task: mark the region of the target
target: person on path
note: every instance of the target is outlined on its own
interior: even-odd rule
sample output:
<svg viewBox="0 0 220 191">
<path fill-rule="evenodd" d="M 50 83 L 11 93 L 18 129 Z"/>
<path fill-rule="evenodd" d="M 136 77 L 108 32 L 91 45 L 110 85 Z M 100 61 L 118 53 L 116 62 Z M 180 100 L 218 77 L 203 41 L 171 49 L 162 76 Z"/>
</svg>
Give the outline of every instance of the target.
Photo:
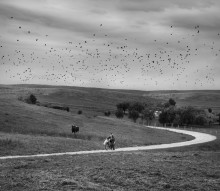
<svg viewBox="0 0 220 191">
<path fill-rule="evenodd" d="M 110 136 L 109 135 L 110 139 L 110 143 L 111 149 L 115 150 L 115 138 L 112 132 Z"/>
</svg>

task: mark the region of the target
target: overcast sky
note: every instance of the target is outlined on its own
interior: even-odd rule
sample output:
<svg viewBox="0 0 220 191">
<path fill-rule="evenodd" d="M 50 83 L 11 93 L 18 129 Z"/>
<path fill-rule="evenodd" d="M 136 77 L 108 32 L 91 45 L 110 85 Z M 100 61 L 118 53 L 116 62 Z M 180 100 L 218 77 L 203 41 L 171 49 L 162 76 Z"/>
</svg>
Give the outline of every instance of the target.
<svg viewBox="0 0 220 191">
<path fill-rule="evenodd" d="M 113 0 L 0 0 L 0 84 L 43 84 L 111 88 L 134 89 L 146 90 L 201 89 L 219 89 L 220 85 L 220 1 L 214 0 Z"/>
</svg>

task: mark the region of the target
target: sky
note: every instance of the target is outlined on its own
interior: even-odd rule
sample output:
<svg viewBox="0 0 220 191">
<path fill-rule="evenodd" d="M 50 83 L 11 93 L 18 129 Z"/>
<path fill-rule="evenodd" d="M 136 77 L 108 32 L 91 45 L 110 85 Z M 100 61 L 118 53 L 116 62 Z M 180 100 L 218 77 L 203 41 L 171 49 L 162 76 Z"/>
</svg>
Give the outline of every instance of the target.
<svg viewBox="0 0 220 191">
<path fill-rule="evenodd" d="M 0 84 L 43 84 L 120 89 L 151 90 L 179 90 L 220 89 L 220 1 L 216 0 L 117 0 L 16 0 L 0 0 Z"/>
</svg>

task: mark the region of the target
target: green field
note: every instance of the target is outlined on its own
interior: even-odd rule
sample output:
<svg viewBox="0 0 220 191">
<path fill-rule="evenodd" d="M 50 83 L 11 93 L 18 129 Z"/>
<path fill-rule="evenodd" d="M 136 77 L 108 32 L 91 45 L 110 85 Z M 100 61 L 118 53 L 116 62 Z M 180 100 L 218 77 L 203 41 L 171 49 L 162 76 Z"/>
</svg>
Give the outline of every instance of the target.
<svg viewBox="0 0 220 191">
<path fill-rule="evenodd" d="M 191 136 L 161 130 L 149 129 L 141 124 L 135 123 L 127 119 L 117 119 L 113 114 L 109 117 L 104 117 L 104 112 L 109 110 L 113 113 L 116 108 L 116 104 L 123 101 L 132 101 L 155 102 L 167 101 L 167 97 L 162 97 L 160 92 L 155 92 L 158 96 L 152 96 L 152 92 L 133 91 L 70 87 L 39 86 L 35 85 L 5 86 L 1 85 L 0 90 L 0 156 L 47 153 L 103 149 L 103 141 L 112 131 L 116 138 L 116 147 L 122 147 L 168 143 L 192 140 Z M 162 150 L 119 153 L 111 153 L 71 156 L 4 160 L 0 161 L 0 190 L 98 190 L 220 190 L 220 127 L 208 128 L 197 128 L 191 130 L 209 133 L 218 136 L 217 140 L 209 143 L 185 147 Z M 52 103 L 70 107 L 70 112 L 34 105 L 28 104 L 18 100 L 19 96 L 24 95 L 29 92 L 34 94 L 41 103 Z M 218 91 L 209 92 L 210 102 L 202 101 L 205 92 L 201 92 L 200 100 L 203 106 L 208 108 L 213 100 L 217 100 L 219 96 Z M 75 135 L 71 133 L 71 124 L 77 124 L 80 128 L 80 132 Z M 82 115 L 77 114 L 77 110 L 82 110 Z M 193 103 L 187 102 L 188 96 L 183 103 Z M 179 104 L 180 97 L 176 99 Z M 215 98 L 210 97 L 215 94 Z"/>
</svg>

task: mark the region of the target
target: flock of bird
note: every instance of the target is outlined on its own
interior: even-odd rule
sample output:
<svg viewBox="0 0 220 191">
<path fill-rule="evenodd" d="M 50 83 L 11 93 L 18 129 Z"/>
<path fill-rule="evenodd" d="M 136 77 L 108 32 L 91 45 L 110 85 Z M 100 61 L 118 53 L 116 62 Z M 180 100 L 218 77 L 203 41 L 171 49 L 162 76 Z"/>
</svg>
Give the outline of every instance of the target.
<svg viewBox="0 0 220 191">
<path fill-rule="evenodd" d="M 104 24 L 100 24 L 97 28 L 97 33 L 90 34 L 90 36 L 79 42 L 70 39 L 61 46 L 57 46 L 50 42 L 57 40 L 50 36 L 50 34 L 32 35 L 32 30 L 21 26 L 17 25 L 17 32 L 25 35 L 32 40 L 32 48 L 28 49 L 24 49 L 22 39 L 18 36 L 14 43 L 17 44 L 12 48 L 3 42 L 4 37 L 0 38 L 0 70 L 4 69 L 8 77 L 20 83 L 31 83 L 33 80 L 45 83 L 56 83 L 70 85 L 110 87 L 117 85 L 126 87 L 128 78 L 142 82 L 147 88 L 149 84 L 159 86 L 158 75 L 169 84 L 174 85 L 179 81 L 184 81 L 186 88 L 190 80 L 189 75 L 196 75 L 202 73 L 197 79 L 196 77 L 193 83 L 197 86 L 201 86 L 214 83 L 215 79 L 213 73 L 215 67 L 209 63 L 206 64 L 205 69 L 198 68 L 191 73 L 189 71 L 194 60 L 202 55 L 199 49 L 204 49 L 214 57 L 219 57 L 220 48 L 214 42 L 204 42 L 202 46 L 195 46 L 192 41 L 199 38 L 202 31 L 199 25 L 193 27 L 192 32 L 185 36 L 180 36 L 174 26 L 169 26 L 170 38 L 164 40 L 164 38 L 153 39 L 146 47 L 141 46 L 135 47 L 133 42 L 134 38 L 125 37 L 117 41 L 111 38 L 111 34 L 107 34 L 102 31 Z M 15 22 L 14 17 L 10 17 L 11 22 Z M 215 35 L 220 38 L 220 34 L 218 33 Z"/>
</svg>

